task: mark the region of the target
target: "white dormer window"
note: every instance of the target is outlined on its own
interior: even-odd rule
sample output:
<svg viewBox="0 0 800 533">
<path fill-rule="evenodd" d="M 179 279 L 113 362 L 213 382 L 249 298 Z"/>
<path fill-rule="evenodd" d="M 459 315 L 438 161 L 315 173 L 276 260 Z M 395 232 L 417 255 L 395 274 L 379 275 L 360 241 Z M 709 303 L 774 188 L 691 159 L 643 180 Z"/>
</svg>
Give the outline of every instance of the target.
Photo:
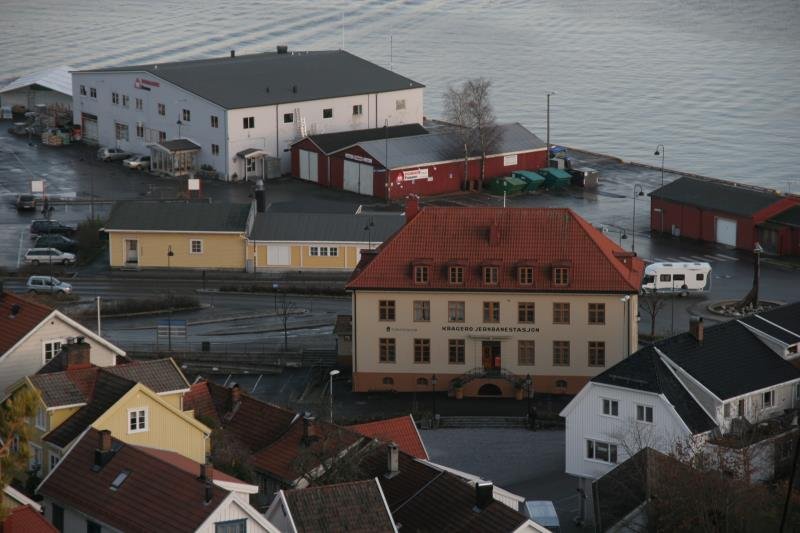
<svg viewBox="0 0 800 533">
<path fill-rule="evenodd" d="M 770 390 L 762 393 L 762 403 L 763 409 L 773 408 L 775 404 L 775 397 L 774 390 Z"/>
<path fill-rule="evenodd" d="M 149 425 L 148 416 L 148 409 L 145 407 L 141 408 L 128 409 L 128 417 L 129 421 L 128 432 L 129 434 L 149 431 L 148 430 Z"/>
</svg>

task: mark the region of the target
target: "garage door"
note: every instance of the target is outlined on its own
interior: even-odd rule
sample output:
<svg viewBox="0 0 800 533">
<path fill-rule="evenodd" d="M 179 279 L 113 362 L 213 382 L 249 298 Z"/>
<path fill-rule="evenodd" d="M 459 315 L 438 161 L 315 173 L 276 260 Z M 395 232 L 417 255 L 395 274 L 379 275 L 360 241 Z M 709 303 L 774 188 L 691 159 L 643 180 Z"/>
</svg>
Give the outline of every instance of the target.
<svg viewBox="0 0 800 533">
<path fill-rule="evenodd" d="M 98 144 L 99 137 L 97 121 L 97 117 L 93 115 L 82 113 L 82 137 L 85 142 Z"/>
<path fill-rule="evenodd" d="M 300 178 L 309 181 L 318 182 L 318 153 L 302 149 L 297 152 L 299 152 L 299 156 Z"/>
<path fill-rule="evenodd" d="M 736 242 L 737 224 L 736 220 L 723 218 L 716 218 L 716 242 L 731 246 L 736 246 Z"/>
<path fill-rule="evenodd" d="M 363 164 L 347 160 L 344 163 L 344 176 L 343 185 L 344 189 L 364 195 L 373 195 L 373 167 L 370 165 Z"/>
<path fill-rule="evenodd" d="M 268 254 L 267 261 L 269 266 L 276 266 L 291 265 L 291 252 L 289 246 L 276 246 L 270 245 L 268 248 Z"/>
</svg>

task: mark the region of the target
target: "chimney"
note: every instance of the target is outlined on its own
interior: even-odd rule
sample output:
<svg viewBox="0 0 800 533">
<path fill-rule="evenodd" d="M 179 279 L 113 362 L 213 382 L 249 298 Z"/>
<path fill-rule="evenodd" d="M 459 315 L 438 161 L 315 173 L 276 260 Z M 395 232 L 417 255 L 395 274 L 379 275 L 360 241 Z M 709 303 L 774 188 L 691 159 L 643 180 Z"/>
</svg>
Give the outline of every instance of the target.
<svg viewBox="0 0 800 533">
<path fill-rule="evenodd" d="M 415 218 L 420 211 L 419 196 L 415 194 L 411 194 L 406 197 L 405 212 L 406 223 L 408 223 L 414 218 Z"/>
<path fill-rule="evenodd" d="M 264 187 L 264 181 L 260 179 L 256 181 L 255 191 L 256 209 L 258 213 L 264 213 L 266 209 L 266 197 Z"/>
<path fill-rule="evenodd" d="M 689 333 L 696 339 L 699 344 L 703 343 L 704 336 L 704 332 L 703 317 L 691 317 L 690 320 Z"/>
<path fill-rule="evenodd" d="M 233 404 L 239 403 L 241 400 L 241 391 L 240 387 L 238 383 L 234 383 L 231 388 L 231 399 Z"/>
<path fill-rule="evenodd" d="M 110 460 L 113 455 L 111 433 L 109 430 L 101 430 L 98 435 L 98 446 L 94 454 L 94 461 L 93 470 L 98 471 L 104 467 Z"/>
<path fill-rule="evenodd" d="M 499 244 L 500 238 L 500 230 L 499 226 L 497 222 L 493 222 L 489 228 L 489 244 L 493 246 Z"/>
<path fill-rule="evenodd" d="M 209 504 L 213 498 L 213 487 L 211 483 L 210 482 L 206 482 L 204 488 L 204 504 Z"/>
<path fill-rule="evenodd" d="M 83 337 L 77 337 L 63 346 L 62 349 L 66 351 L 66 370 L 72 370 L 92 367 L 91 366 L 90 351 L 90 345 L 86 342 L 85 342 Z"/>
<path fill-rule="evenodd" d="M 493 494 L 493 482 L 477 482 L 475 486 L 476 508 L 482 510 L 489 506 L 492 501 L 494 501 Z"/>
<path fill-rule="evenodd" d="M 387 468 L 387 472 L 385 476 L 388 480 L 395 476 L 399 473 L 399 452 L 397 444 L 393 442 L 388 445 Z"/>
<path fill-rule="evenodd" d="M 307 445 L 311 443 L 315 436 L 315 432 L 313 426 L 315 419 L 311 413 L 307 412 L 303 414 L 303 433 L 302 440 L 303 444 Z"/>
<path fill-rule="evenodd" d="M 277 53 L 280 54 L 287 54 L 288 52 L 288 45 L 277 45 L 276 48 Z"/>
<path fill-rule="evenodd" d="M 231 50 L 230 53 L 230 57 L 233 58 L 235 57 L 235 50 Z"/>
<path fill-rule="evenodd" d="M 213 466 L 206 459 L 206 462 L 200 465 L 200 474 L 199 479 L 202 481 L 206 481 L 210 483 L 213 481 Z"/>
</svg>

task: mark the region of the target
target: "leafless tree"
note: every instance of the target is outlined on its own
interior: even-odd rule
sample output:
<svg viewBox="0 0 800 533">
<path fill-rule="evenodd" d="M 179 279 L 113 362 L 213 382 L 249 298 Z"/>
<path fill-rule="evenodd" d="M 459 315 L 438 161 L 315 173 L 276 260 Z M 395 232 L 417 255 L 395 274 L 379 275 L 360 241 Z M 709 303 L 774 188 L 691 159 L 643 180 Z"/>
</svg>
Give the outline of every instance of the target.
<svg viewBox="0 0 800 533">
<path fill-rule="evenodd" d="M 235 434 L 221 427 L 216 427 L 211 434 L 211 462 L 215 467 L 228 474 L 248 482 L 253 482 L 257 479 L 250 462 L 251 452 L 241 441 Z"/>
<path fill-rule="evenodd" d="M 465 187 L 469 184 L 468 167 L 468 158 L 472 153 L 477 152 L 481 154 L 481 182 L 485 177 L 485 162 L 487 153 L 495 149 L 500 140 L 501 132 L 497 126 L 495 114 L 490 99 L 490 92 L 491 82 L 483 78 L 466 80 L 459 88 L 449 87 L 444 95 L 444 111 L 447 121 L 453 125 L 453 130 L 463 148 L 465 163 Z"/>
<path fill-rule="evenodd" d="M 312 422 L 313 428 L 309 437 L 301 442 L 300 452 L 292 463 L 292 468 L 305 485 L 325 485 L 364 479 L 366 474 L 363 464 L 366 454 L 371 448 L 371 441 L 339 426 L 318 422 Z"/>
<path fill-rule="evenodd" d="M 288 319 L 295 311 L 295 305 L 292 301 L 287 299 L 286 293 L 282 293 L 277 297 L 276 304 L 276 313 L 282 323 L 284 340 L 283 350 L 288 352 Z"/>
<path fill-rule="evenodd" d="M 663 296 L 655 291 L 644 291 L 639 298 L 639 308 L 650 317 L 651 323 L 650 337 L 655 338 L 655 326 L 656 318 L 659 313 L 665 306 L 666 302 Z"/>
</svg>

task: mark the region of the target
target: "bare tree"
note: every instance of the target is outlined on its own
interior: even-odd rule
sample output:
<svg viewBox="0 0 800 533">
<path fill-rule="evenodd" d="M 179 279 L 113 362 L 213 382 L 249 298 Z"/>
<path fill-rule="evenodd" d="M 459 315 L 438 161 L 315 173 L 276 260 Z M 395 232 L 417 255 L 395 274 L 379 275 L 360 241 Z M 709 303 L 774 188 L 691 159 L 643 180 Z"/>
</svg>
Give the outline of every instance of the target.
<svg viewBox="0 0 800 533">
<path fill-rule="evenodd" d="M 468 182 L 468 159 L 470 154 L 476 151 L 481 154 L 481 181 L 485 180 L 485 163 L 487 154 L 495 149 L 500 140 L 501 132 L 497 126 L 495 114 L 490 99 L 490 92 L 491 82 L 483 78 L 466 80 L 459 88 L 450 87 L 444 94 L 444 109 L 447 120 L 454 125 L 456 135 L 464 146 L 465 166 L 465 186 Z"/>
<path fill-rule="evenodd" d="M 211 461 L 214 466 L 222 471 L 239 479 L 249 482 L 253 482 L 257 479 L 250 461 L 252 454 L 250 450 L 241 441 L 235 434 L 221 427 L 216 427 L 211 434 Z"/>
<path fill-rule="evenodd" d="M 281 293 L 279 298 L 276 299 L 276 311 L 277 315 L 281 321 L 283 329 L 284 342 L 283 349 L 284 351 L 288 351 L 288 322 L 289 316 L 295 313 L 295 304 L 286 297 L 286 293 Z"/>
<path fill-rule="evenodd" d="M 651 323 L 650 337 L 655 338 L 655 325 L 657 314 L 665 307 L 666 302 L 663 296 L 655 291 L 644 291 L 639 298 L 639 308 L 650 317 Z"/>
</svg>

